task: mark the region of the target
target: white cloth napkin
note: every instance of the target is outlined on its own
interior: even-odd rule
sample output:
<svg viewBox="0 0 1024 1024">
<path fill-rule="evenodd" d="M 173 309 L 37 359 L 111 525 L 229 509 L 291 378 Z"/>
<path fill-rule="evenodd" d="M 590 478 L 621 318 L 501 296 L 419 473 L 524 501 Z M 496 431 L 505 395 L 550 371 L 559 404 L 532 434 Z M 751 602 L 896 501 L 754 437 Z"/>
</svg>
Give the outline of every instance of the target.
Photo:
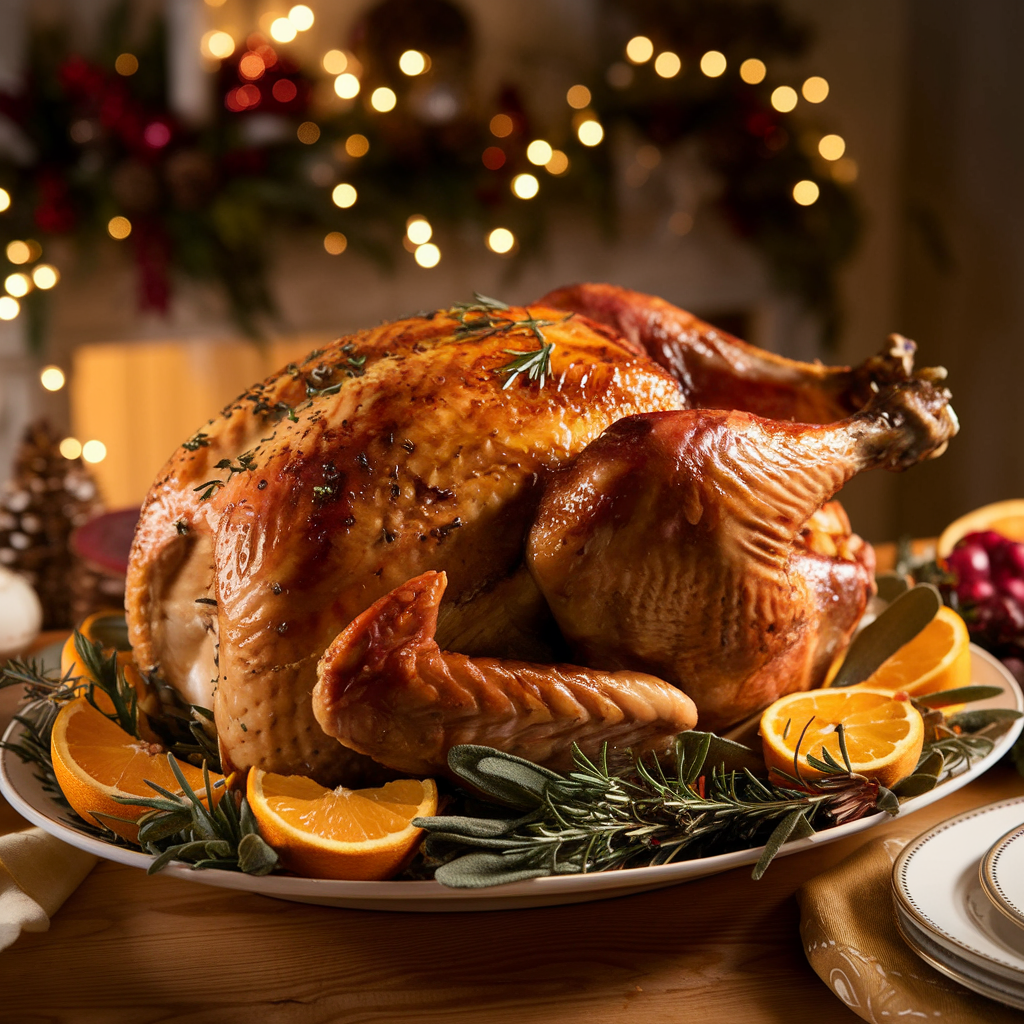
<svg viewBox="0 0 1024 1024">
<path fill-rule="evenodd" d="M 48 930 L 51 917 L 87 876 L 97 861 L 96 857 L 72 847 L 36 827 L 0 836 L 0 951 L 10 946 L 22 932 L 43 932 Z"/>
</svg>

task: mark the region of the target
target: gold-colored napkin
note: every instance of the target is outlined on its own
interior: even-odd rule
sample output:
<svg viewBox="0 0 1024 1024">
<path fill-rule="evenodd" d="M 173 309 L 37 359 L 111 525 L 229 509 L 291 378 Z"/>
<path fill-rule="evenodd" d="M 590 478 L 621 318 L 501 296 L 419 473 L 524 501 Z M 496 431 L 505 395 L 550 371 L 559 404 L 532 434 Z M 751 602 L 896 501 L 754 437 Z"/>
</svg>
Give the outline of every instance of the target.
<svg viewBox="0 0 1024 1024">
<path fill-rule="evenodd" d="M 909 832 L 869 842 L 831 869 L 810 880 L 796 893 L 801 912 L 801 935 L 806 955 L 815 972 L 844 1004 L 870 1024 L 922 1019 L 949 1024 L 1021 1024 L 1020 1012 L 980 996 L 944 976 L 921 960 L 902 939 L 897 927 L 890 879 L 895 858 L 915 833 Z"/>
<path fill-rule="evenodd" d="M 98 860 L 95 856 L 76 849 L 35 827 L 0 836 L 0 950 L 7 948 L 18 938 L 22 931 L 41 932 L 48 930 L 51 917 L 86 877 Z"/>
</svg>

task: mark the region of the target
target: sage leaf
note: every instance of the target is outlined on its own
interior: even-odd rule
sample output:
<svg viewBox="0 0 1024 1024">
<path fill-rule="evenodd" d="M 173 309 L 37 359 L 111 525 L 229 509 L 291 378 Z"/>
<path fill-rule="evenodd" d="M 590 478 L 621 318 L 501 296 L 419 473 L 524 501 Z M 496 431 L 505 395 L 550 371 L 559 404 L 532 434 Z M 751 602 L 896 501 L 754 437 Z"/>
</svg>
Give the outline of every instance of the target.
<svg viewBox="0 0 1024 1024">
<path fill-rule="evenodd" d="M 523 810 L 530 810 L 540 805 L 547 782 L 560 780 L 561 776 L 524 759 L 488 747 L 473 745 L 456 745 L 450 749 L 448 756 L 449 767 L 459 778 L 470 786 L 509 806 Z"/>
<path fill-rule="evenodd" d="M 916 797 L 930 791 L 935 788 L 939 781 L 938 775 L 919 771 L 903 779 L 894 785 L 891 791 L 899 797 L 904 798 Z"/>
<path fill-rule="evenodd" d="M 891 603 L 897 599 L 910 588 L 909 584 L 905 575 L 895 572 L 888 572 L 876 575 L 875 580 L 877 588 L 877 595 L 879 599 L 887 603 Z"/>
<path fill-rule="evenodd" d="M 761 754 L 746 745 L 719 736 L 713 733 L 692 730 L 682 733 L 677 739 L 677 753 L 684 757 L 687 764 L 691 764 L 701 749 L 704 753 L 694 778 L 703 770 L 711 768 L 720 768 L 724 771 L 749 771 L 752 775 L 766 777 L 767 769 Z"/>
<path fill-rule="evenodd" d="M 760 879 L 785 842 L 787 842 L 797 826 L 799 820 L 804 818 L 804 809 L 795 809 L 781 819 L 769 837 L 762 853 L 752 872 L 752 877 L 755 881 Z"/>
<path fill-rule="evenodd" d="M 936 708 L 988 699 L 999 696 L 1003 693 L 1003 688 L 996 686 L 972 685 L 946 690 L 942 690 L 914 697 L 915 702 L 929 708 Z"/>
<path fill-rule="evenodd" d="M 238 868 L 244 873 L 257 876 L 262 876 L 268 874 L 276 868 L 279 862 L 278 854 L 265 842 L 259 834 L 250 832 L 243 835 L 237 846 Z"/>
<path fill-rule="evenodd" d="M 546 864 L 530 863 L 537 860 L 534 854 L 513 855 L 486 853 L 470 853 L 439 867 L 434 878 L 442 884 L 454 888 L 480 888 L 511 883 L 548 875 L 551 871 Z"/>
<path fill-rule="evenodd" d="M 1001 723 L 1013 721 L 1022 717 L 1022 713 L 1011 709 L 993 708 L 961 712 L 949 717 L 948 724 L 954 728 L 959 728 L 967 733 L 977 732 L 995 723 Z"/>
</svg>

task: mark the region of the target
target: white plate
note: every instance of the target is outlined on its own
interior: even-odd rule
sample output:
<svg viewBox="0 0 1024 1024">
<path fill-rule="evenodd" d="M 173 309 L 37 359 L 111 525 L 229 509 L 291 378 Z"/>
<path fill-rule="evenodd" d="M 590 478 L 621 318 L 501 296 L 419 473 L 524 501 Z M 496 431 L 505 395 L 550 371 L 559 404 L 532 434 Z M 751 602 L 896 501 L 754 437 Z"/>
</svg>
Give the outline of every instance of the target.
<svg viewBox="0 0 1024 1024">
<path fill-rule="evenodd" d="M 992 903 L 1018 926 L 1024 926 L 1024 810 L 1019 824 L 994 844 L 983 859 L 980 870 L 980 881 Z"/>
<path fill-rule="evenodd" d="M 909 844 L 895 861 L 892 882 L 898 907 L 920 930 L 924 930 L 942 948 L 977 967 L 1024 987 L 1024 931 L 994 907 L 981 885 L 979 867 L 991 845 L 1024 818 L 1024 796 L 969 811 L 931 829 Z"/>
<path fill-rule="evenodd" d="M 164 874 L 214 886 L 243 890 L 294 901 L 350 908 L 424 912 L 511 909 L 592 901 L 660 888 L 757 863 L 762 847 L 671 864 L 590 874 L 539 878 L 486 889 L 449 889 L 433 881 L 397 881 L 375 882 L 319 880 L 282 875 L 255 877 L 223 870 L 197 871 L 179 863 L 166 866 Z M 8 750 L 0 751 L 0 790 L 16 810 L 33 823 L 70 844 L 116 862 L 145 869 L 152 860 L 148 855 L 108 844 L 84 834 L 63 819 L 63 809 L 46 794 L 30 767 Z M 978 705 L 1024 710 L 1024 699 L 1014 678 L 995 658 L 972 645 L 972 681 L 977 684 L 1003 686 L 1004 693 Z M 932 791 L 905 802 L 902 813 L 910 813 L 931 804 L 978 777 L 1010 748 L 1023 726 L 1019 719 L 999 740 L 991 754 Z M 784 845 L 778 856 L 788 856 L 869 829 L 890 819 L 883 811 Z M 4 739 L 16 737 L 19 727 L 13 722 Z"/>
<path fill-rule="evenodd" d="M 1024 1010 L 1024 985 L 1018 986 L 994 974 L 987 972 L 956 956 L 937 943 L 924 931 L 916 927 L 911 919 L 897 908 L 896 923 L 901 935 L 914 952 L 926 962 L 941 973 L 970 989 L 994 1000 Z"/>
</svg>

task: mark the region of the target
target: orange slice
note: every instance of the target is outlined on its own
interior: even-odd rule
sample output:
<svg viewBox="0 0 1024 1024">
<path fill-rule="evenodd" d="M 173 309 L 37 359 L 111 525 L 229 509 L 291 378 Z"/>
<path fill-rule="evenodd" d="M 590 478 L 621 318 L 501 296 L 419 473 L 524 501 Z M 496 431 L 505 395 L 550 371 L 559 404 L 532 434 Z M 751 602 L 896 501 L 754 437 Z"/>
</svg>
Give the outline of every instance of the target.
<svg viewBox="0 0 1024 1024">
<path fill-rule="evenodd" d="M 844 765 L 837 728 L 842 723 L 852 770 L 889 787 L 914 772 L 921 753 L 924 737 L 923 718 L 906 696 L 860 686 L 856 687 L 793 693 L 779 699 L 762 714 L 760 726 L 764 756 L 769 768 L 793 775 L 796 746 L 800 743 L 799 772 L 809 780 L 822 774 L 809 766 L 805 757 L 809 753 L 821 760 L 823 746 L 839 765 Z"/>
<path fill-rule="evenodd" d="M 285 868 L 306 877 L 357 880 L 380 880 L 392 877 L 404 867 L 419 845 L 422 830 L 410 824 L 415 817 L 433 815 L 437 808 L 437 789 L 433 780 L 397 780 L 380 787 L 360 790 L 328 789 L 303 776 L 285 776 L 252 769 L 248 776 L 247 797 L 265 840 L 277 851 Z"/>
<path fill-rule="evenodd" d="M 162 747 L 135 739 L 90 704 L 84 696 L 67 703 L 57 715 L 51 734 L 51 755 L 56 778 L 65 797 L 77 813 L 87 822 L 103 825 L 134 844 L 138 842 L 138 827 L 135 823 L 148 809 L 143 806 L 121 804 L 113 797 L 158 796 L 145 782 L 152 781 L 175 793 L 181 790 Z M 205 790 L 202 769 L 183 762 L 178 762 L 187 780 L 198 794 Z M 223 779 L 222 775 L 211 773 L 211 782 Z"/>
<path fill-rule="evenodd" d="M 983 506 L 957 519 L 944 530 L 937 543 L 936 553 L 940 563 L 950 554 L 958 541 L 970 533 L 991 530 L 1017 542 L 1024 542 L 1024 499 L 1013 499 Z"/>
</svg>

